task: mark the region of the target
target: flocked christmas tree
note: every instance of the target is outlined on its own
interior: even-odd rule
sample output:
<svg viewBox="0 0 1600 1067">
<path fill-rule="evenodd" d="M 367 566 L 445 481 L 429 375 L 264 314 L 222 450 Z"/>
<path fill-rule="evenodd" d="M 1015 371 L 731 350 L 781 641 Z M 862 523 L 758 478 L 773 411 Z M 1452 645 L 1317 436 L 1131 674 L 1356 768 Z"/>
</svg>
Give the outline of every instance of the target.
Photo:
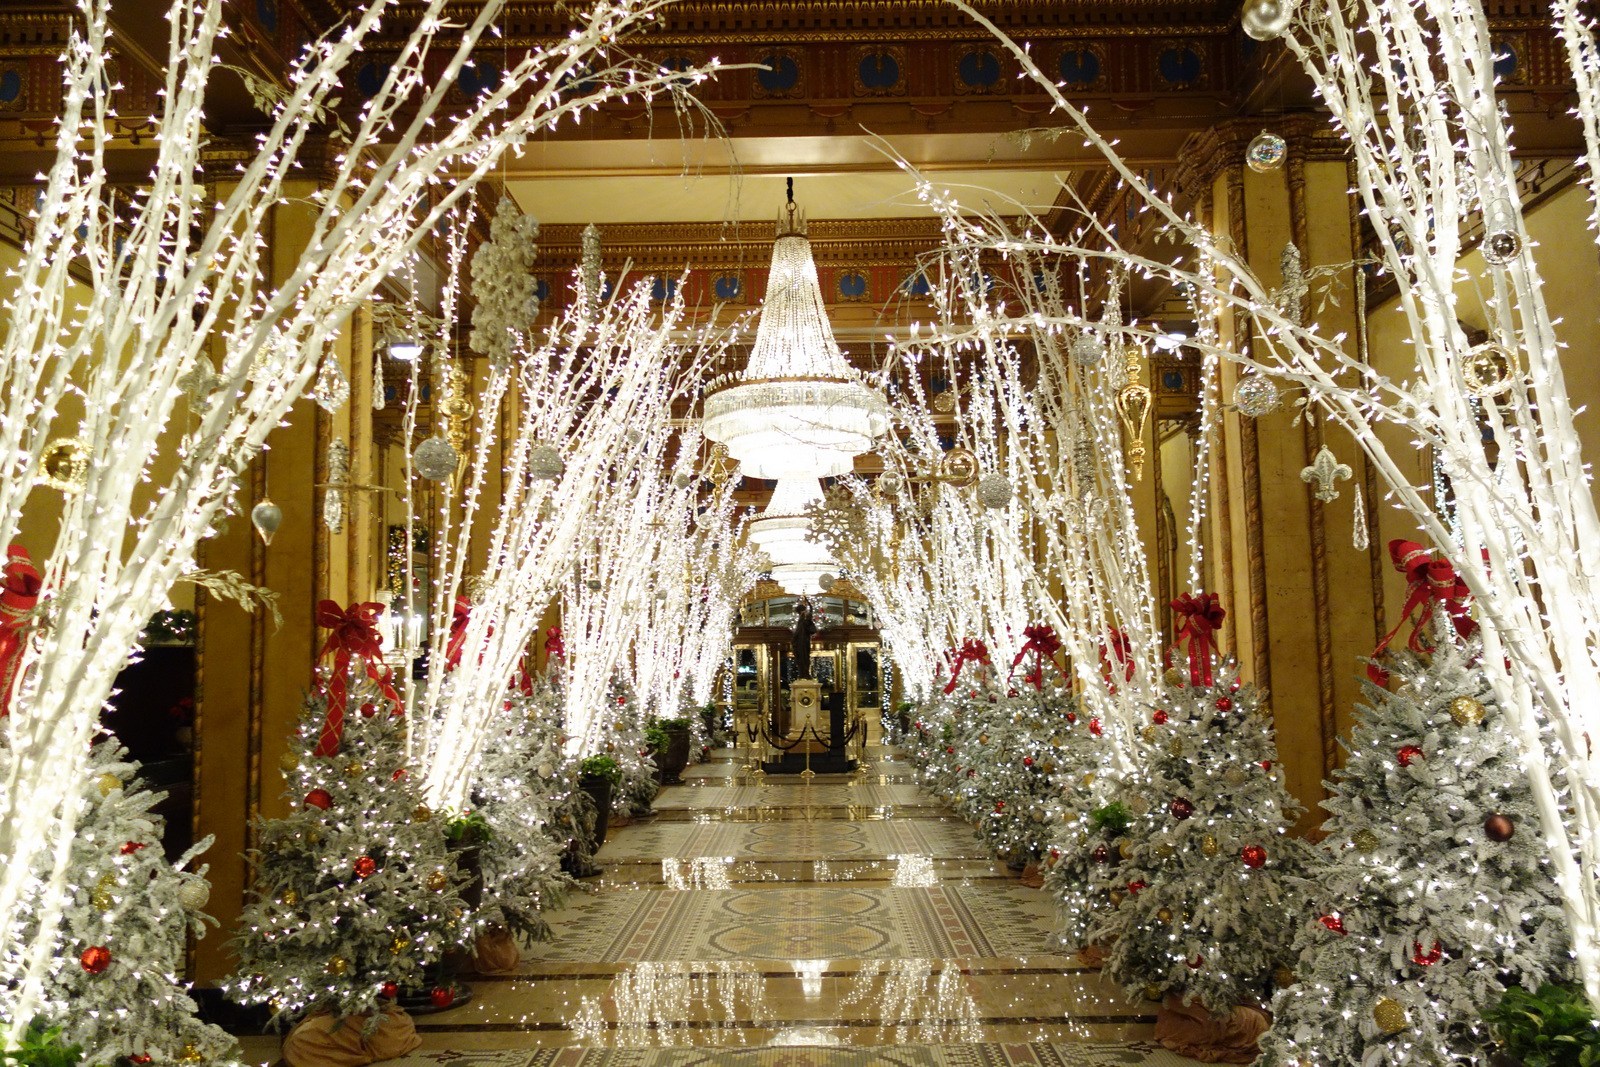
<svg viewBox="0 0 1600 1067">
<path fill-rule="evenodd" d="M 464 941 L 466 908 L 459 892 L 460 877 L 445 842 L 443 817 L 429 810 L 405 761 L 405 719 L 385 669 L 377 661 L 376 605 L 353 605 L 347 612 L 324 600 L 318 621 L 334 630 L 324 651 L 333 661 L 319 669 L 317 690 L 306 700 L 299 729 L 284 768 L 291 815 L 259 822 L 254 885 L 235 943 L 239 966 L 228 990 L 240 1003 L 269 1005 L 276 1023 L 316 1012 L 368 1017 L 367 1027 L 375 1029 L 401 990 L 425 993 L 442 1007 L 453 999 L 452 988 L 432 988 L 422 969 Z"/>
<path fill-rule="evenodd" d="M 150 810 L 163 796 L 146 790 L 120 744 L 106 737 L 92 746 L 87 773 L 78 790 L 80 814 L 71 846 L 70 879 L 49 967 L 44 976 L 38 1025 L 61 1028 L 65 1042 L 80 1047 L 87 1064 L 209 1064 L 237 1059 L 234 1039 L 218 1028 L 200 1021 L 181 977 L 188 935 L 203 936 L 209 917 L 202 913 L 210 894 L 204 867 L 191 872 L 187 867 L 212 844 L 207 837 L 173 864 L 162 851 L 162 820 Z M 38 898 L 45 881 L 38 879 L 17 934 L 31 938 L 51 902 Z M 13 1016 L 7 1002 L 19 992 L 8 960 L 0 968 L 0 1019 Z M 0 781 L 12 756 L 10 747 L 0 743 Z"/>
<path fill-rule="evenodd" d="M 614 815 L 622 816 L 647 814 L 660 788 L 656 775 L 656 765 L 650 756 L 646 734 L 646 716 L 633 686 L 621 676 L 614 676 L 610 685 L 607 698 L 610 704 L 600 720 L 610 724 L 604 735 L 603 752 L 616 760 L 621 770 L 621 782 L 614 795 L 612 805 Z"/>
<path fill-rule="evenodd" d="M 1189 669 L 1169 672 L 1164 701 L 1146 730 L 1147 760 L 1128 804 L 1136 819 L 1127 837 L 1126 860 L 1118 870 L 1122 885 L 1107 892 L 1117 907 L 1091 926 L 1090 937 L 1110 943 L 1106 964 L 1109 975 L 1130 990 L 1156 999 L 1172 993 L 1221 1015 L 1236 1006 L 1265 1004 L 1274 980 L 1285 976 L 1296 922 L 1304 910 L 1298 886 L 1307 846 L 1286 835 L 1301 808 L 1284 787 L 1270 722 L 1254 687 L 1239 684 L 1232 661 L 1217 662 L 1208 638 L 1223 615 L 1212 594 L 1175 600 L 1189 644 Z"/>
<path fill-rule="evenodd" d="M 1314 871 L 1315 905 L 1298 919 L 1296 981 L 1274 1001 L 1275 1027 L 1261 1043 L 1266 1064 L 1451 1064 L 1487 1061 L 1492 1042 L 1480 1019 L 1510 984 L 1535 989 L 1545 980 L 1570 978 L 1569 938 L 1522 762 L 1521 746 L 1478 664 L 1482 643 L 1444 623 L 1436 628 L 1432 654 L 1400 653 L 1389 664 L 1400 684 L 1392 691 L 1368 680 L 1344 765 L 1331 785 L 1324 847 Z"/>
</svg>

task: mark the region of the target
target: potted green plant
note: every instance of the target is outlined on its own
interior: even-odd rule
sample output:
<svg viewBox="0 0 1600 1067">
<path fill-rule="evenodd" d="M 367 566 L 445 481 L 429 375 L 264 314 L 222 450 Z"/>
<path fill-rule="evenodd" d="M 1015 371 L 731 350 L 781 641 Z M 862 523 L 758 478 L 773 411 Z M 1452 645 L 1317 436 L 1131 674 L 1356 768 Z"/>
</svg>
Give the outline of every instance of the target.
<svg viewBox="0 0 1600 1067">
<path fill-rule="evenodd" d="M 1514 985 L 1485 1015 L 1485 1020 L 1502 1045 L 1495 1058 L 1497 1063 L 1511 1067 L 1600 1067 L 1600 1032 L 1591 1003 L 1581 986 L 1569 984 L 1545 983 L 1534 993 Z"/>
<path fill-rule="evenodd" d="M 620 766 L 614 758 L 608 755 L 596 754 L 584 758 L 579 765 L 579 784 L 581 789 L 591 797 L 598 809 L 594 831 L 593 851 L 597 851 L 604 844 L 609 826 L 609 817 L 614 793 L 621 786 L 622 774 Z"/>
<path fill-rule="evenodd" d="M 653 775 L 658 785 L 664 782 L 665 755 L 670 743 L 669 736 L 657 720 L 652 719 L 645 727 L 644 736 L 651 759 L 655 767 Z"/>
<path fill-rule="evenodd" d="M 916 706 L 910 701 L 901 701 L 897 706 L 896 710 L 899 729 L 902 735 L 908 735 L 912 728 L 913 714 Z"/>
<path fill-rule="evenodd" d="M 8 1067 L 75 1067 L 82 1062 L 83 1054 L 82 1048 L 67 1041 L 60 1027 L 47 1027 L 36 1021 L 30 1026 L 16 1048 L 8 1050 L 4 1048 L 4 1034 L 0 1032 L 0 1063 Z"/>
<path fill-rule="evenodd" d="M 448 821 L 445 827 L 446 842 L 455 856 L 458 869 L 469 877 L 468 883 L 461 888 L 461 896 L 472 909 L 481 907 L 483 886 L 481 862 L 481 848 L 492 838 L 492 831 L 485 817 L 478 812 L 466 811 Z"/>
<path fill-rule="evenodd" d="M 663 776 L 662 781 L 666 784 L 680 784 L 682 773 L 688 763 L 691 743 L 690 723 L 687 718 L 660 719 L 657 724 L 667 737 L 667 744 L 657 757 Z"/>
</svg>

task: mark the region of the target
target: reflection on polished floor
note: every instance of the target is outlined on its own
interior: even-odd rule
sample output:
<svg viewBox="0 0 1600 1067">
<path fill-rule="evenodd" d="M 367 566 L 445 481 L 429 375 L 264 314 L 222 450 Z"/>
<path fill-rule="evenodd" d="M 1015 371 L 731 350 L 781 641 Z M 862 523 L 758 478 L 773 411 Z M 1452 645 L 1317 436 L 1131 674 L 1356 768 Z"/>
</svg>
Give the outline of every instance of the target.
<svg viewBox="0 0 1600 1067">
<path fill-rule="evenodd" d="M 728 759 L 704 764 L 659 798 L 658 816 L 615 830 L 598 858 L 606 872 L 551 916 L 557 939 L 533 952 L 516 975 L 472 980 L 477 997 L 459 1009 L 415 1020 L 424 1043 L 413 1063 L 591 1067 L 719 1064 L 1084 1065 L 1189 1063 L 1144 1043 L 1154 1021 L 1147 1004 L 1132 1002 L 1057 945 L 1049 901 L 988 860 L 970 828 L 921 794 L 891 752 L 877 752 L 866 773 L 848 777 L 769 777 L 759 784 L 738 784 Z"/>
</svg>

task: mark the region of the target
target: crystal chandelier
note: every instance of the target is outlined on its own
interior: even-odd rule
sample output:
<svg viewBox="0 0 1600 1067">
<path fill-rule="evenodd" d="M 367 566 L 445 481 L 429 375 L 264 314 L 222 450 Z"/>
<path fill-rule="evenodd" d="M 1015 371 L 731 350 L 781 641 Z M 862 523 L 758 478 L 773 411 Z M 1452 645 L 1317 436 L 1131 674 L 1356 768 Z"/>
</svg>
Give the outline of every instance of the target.
<svg viewBox="0 0 1600 1067">
<path fill-rule="evenodd" d="M 811 538 L 811 523 L 806 513 L 808 508 L 822 499 L 820 480 L 814 477 L 791 476 L 780 480 L 767 507 L 761 515 L 749 524 L 749 539 L 773 561 L 772 576 L 787 592 L 795 594 L 821 592 L 820 579 L 822 575 L 837 569 L 827 550 Z"/>
<path fill-rule="evenodd" d="M 749 361 L 744 371 L 712 382 L 704 400 L 704 432 L 707 438 L 723 444 L 749 477 L 780 479 L 794 475 L 825 477 L 851 472 L 854 457 L 869 450 L 888 425 L 886 401 L 864 383 L 839 350 L 827 318 L 803 213 L 797 212 L 790 179 L 787 209 L 779 217 L 766 297 Z"/>
</svg>

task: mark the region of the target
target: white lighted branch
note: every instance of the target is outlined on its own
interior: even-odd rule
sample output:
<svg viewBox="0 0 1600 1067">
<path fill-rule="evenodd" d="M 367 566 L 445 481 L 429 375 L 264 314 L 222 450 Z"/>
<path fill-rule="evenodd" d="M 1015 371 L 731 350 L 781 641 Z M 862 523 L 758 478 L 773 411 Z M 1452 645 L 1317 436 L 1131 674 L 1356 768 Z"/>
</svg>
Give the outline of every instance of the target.
<svg viewBox="0 0 1600 1067">
<path fill-rule="evenodd" d="M 1193 251 L 1198 266 L 1188 268 L 1131 253 L 1086 213 L 1081 228 L 1060 238 L 1034 220 L 1019 229 L 992 216 L 966 221 L 948 236 L 958 243 L 1072 259 L 1103 259 L 1189 287 L 1225 315 L 1254 321 L 1254 334 L 1233 350 L 1195 338 L 1201 348 L 1302 386 L 1326 418 L 1352 433 L 1394 497 L 1450 560 L 1474 593 L 1485 636 L 1484 668 L 1525 743 L 1524 757 L 1573 936 L 1579 970 L 1592 999 L 1600 1000 L 1600 787 L 1587 743 L 1600 729 L 1600 603 L 1588 592 L 1600 549 L 1600 523 L 1579 450 L 1555 332 L 1522 219 L 1507 124 L 1494 92 L 1494 53 L 1484 9 L 1472 0 L 1305 6 L 1284 38 L 1349 140 L 1356 196 L 1375 233 L 1382 267 L 1398 279 L 1397 309 L 1410 329 L 1411 378 L 1398 382 L 1363 364 L 1345 338 L 1325 336 L 1280 307 L 1276 292 L 1226 245 L 1177 210 L 1117 154 L 1026 54 L 963 0 L 949 0 L 1001 38 L 1028 76 L 1049 93 L 1072 131 L 1103 154 L 1155 222 Z M 1413 484 L 1404 473 L 1413 466 L 1376 432 L 1385 423 L 1408 431 L 1405 449 L 1432 448 L 1455 496 L 1454 525 L 1436 510 L 1431 487 Z M 1481 292 L 1492 342 L 1502 349 L 1511 373 L 1485 385 L 1475 352 L 1457 318 L 1458 289 Z M 1461 233 L 1435 220 L 1483 219 L 1490 264 L 1469 274 Z M 1569 786 L 1559 793 L 1552 778 L 1562 772 Z"/>
<path fill-rule="evenodd" d="M 508 150 L 606 100 L 670 96 L 680 109 L 706 70 L 668 71 L 632 59 L 617 42 L 653 21 L 668 0 L 604 0 L 575 18 L 570 36 L 511 62 L 500 84 L 447 114 L 447 101 L 474 46 L 501 14 L 501 0 L 483 2 L 441 50 L 444 0 L 411 6 L 417 28 L 398 46 L 383 82 L 359 110 L 349 139 L 366 151 L 337 156 L 324 188 L 300 198 L 311 223 L 303 249 L 280 275 L 290 249 L 264 247 L 268 216 L 290 197 L 307 143 L 330 119 L 341 84 L 395 3 L 375 2 L 354 11 L 339 32 L 315 43 L 288 71 L 285 91 L 251 85 L 273 108 L 254 157 L 225 175 L 204 170 L 205 96 L 219 70 L 213 45 L 223 34 L 223 0 L 173 3 L 155 159 L 147 183 L 125 195 L 108 187 L 106 160 L 114 118 L 106 0 L 84 0 L 65 59 L 62 121 L 21 264 L 7 287 L 7 328 L 0 346 L 0 543 L 11 544 L 28 509 L 54 506 L 35 485 L 49 442 L 68 437 L 85 460 L 52 546 L 31 545 L 44 573 L 43 606 L 26 648 L 7 730 L 17 758 L 0 790 L 0 961 L 17 990 L 6 1040 L 26 1032 L 59 910 L 74 819 L 69 790 L 100 711 L 146 620 L 194 563 L 196 544 L 231 505 L 241 474 L 310 383 L 337 330 Z M 55 856 L 41 935 L 32 945 L 12 944 L 10 917 L 45 850 Z M 188 406 L 188 428 L 177 428 L 180 404 Z"/>
</svg>

